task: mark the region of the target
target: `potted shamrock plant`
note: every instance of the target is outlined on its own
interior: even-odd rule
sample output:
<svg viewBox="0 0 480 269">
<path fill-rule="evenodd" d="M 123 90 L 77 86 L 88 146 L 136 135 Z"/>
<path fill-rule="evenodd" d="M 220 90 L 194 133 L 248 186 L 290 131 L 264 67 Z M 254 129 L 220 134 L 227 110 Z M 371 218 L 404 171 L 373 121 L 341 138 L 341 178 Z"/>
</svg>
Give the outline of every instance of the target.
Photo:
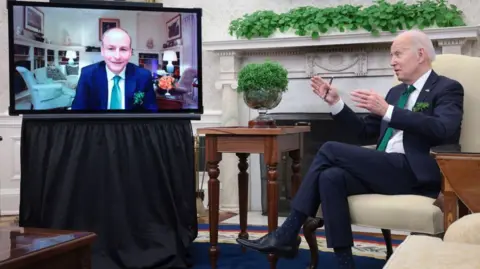
<svg viewBox="0 0 480 269">
<path fill-rule="evenodd" d="M 267 111 L 277 107 L 280 102 L 281 102 L 283 93 L 287 91 L 288 81 L 288 71 L 279 63 L 270 61 L 266 61 L 262 63 L 250 63 L 244 66 L 240 71 L 238 75 L 238 83 L 237 92 L 242 93 L 244 101 L 248 107 L 256 110 L 259 112 L 259 116 L 255 119 L 249 122 L 249 127 L 256 128 L 263 128 L 276 127 L 275 122 L 271 116 L 267 115 Z"/>
</svg>

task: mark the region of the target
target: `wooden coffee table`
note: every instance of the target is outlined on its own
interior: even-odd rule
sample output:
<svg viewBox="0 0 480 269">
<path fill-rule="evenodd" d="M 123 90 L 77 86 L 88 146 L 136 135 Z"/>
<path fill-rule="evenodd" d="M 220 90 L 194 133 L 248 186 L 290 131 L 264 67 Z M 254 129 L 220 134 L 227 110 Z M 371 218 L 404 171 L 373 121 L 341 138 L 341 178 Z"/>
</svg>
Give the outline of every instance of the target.
<svg viewBox="0 0 480 269">
<path fill-rule="evenodd" d="M 0 269 L 33 269 L 31 268 L 40 269 L 87 269 L 91 268 L 91 246 L 96 236 L 94 233 L 31 228 L 24 228 L 16 226 L 10 226 L 6 227 L 0 227 Z"/>
</svg>

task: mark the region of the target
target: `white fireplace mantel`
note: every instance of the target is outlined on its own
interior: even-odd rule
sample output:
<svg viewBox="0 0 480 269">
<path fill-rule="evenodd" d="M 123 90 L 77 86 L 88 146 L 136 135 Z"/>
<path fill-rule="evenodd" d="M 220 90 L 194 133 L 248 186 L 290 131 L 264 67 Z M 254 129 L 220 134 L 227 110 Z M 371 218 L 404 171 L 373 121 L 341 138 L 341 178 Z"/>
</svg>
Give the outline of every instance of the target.
<svg viewBox="0 0 480 269">
<path fill-rule="evenodd" d="M 366 31 L 338 32 L 321 36 L 317 39 L 284 34 L 277 34 L 269 38 L 239 39 L 203 42 L 203 50 L 215 53 L 218 58 L 218 73 L 214 74 L 216 88 L 221 96 L 221 126 L 247 125 L 249 120 L 257 116 L 257 112 L 248 108 L 244 103 L 241 95 L 236 92 L 238 73 L 246 63 L 262 61 L 267 58 L 280 62 L 288 70 L 289 88 L 278 107 L 270 112 L 293 113 L 324 113 L 328 111 L 327 105 L 319 101 L 309 88 L 309 78 L 316 73 L 322 76 L 336 76 L 335 84 L 342 89 L 347 106 L 351 104 L 348 91 L 354 88 L 370 87 L 385 95 L 393 82 L 393 74 L 390 64 L 390 46 L 396 35 L 384 31 L 377 37 Z M 433 42 L 437 53 L 472 55 L 472 49 L 478 42 L 480 26 L 466 26 L 447 28 L 432 28 L 423 30 Z M 237 157 L 233 154 L 225 154 L 220 166 L 221 176 L 221 207 L 233 209 L 238 208 Z M 261 210 L 261 191 L 260 169 L 258 156 L 250 155 L 250 210 Z"/>
<path fill-rule="evenodd" d="M 391 43 L 396 35 L 389 32 L 382 32 L 377 36 L 373 36 L 370 32 L 357 30 L 353 32 L 339 32 L 320 36 L 317 40 L 309 36 L 300 37 L 296 36 L 290 36 L 265 38 L 241 39 L 214 41 L 203 42 L 203 49 L 207 51 L 223 52 L 230 51 L 242 51 L 272 49 L 310 47 L 341 45 L 353 45 L 383 43 Z M 462 41 L 477 40 L 479 33 L 480 25 L 475 26 L 450 27 L 446 28 L 430 28 L 422 30 L 434 41 L 442 41 L 451 42 L 455 40 Z"/>
</svg>

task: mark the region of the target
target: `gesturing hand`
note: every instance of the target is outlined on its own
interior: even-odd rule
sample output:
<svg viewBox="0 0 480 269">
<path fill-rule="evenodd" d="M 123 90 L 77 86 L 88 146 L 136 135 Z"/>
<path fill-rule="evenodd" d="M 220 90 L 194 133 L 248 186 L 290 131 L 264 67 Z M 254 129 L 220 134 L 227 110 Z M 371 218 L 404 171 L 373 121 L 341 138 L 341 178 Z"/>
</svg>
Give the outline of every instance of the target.
<svg viewBox="0 0 480 269">
<path fill-rule="evenodd" d="M 340 100 L 337 89 L 329 84 L 319 76 L 313 76 L 311 80 L 311 84 L 313 92 L 320 97 L 331 106 Z"/>
<path fill-rule="evenodd" d="M 378 115 L 383 117 L 388 109 L 388 104 L 382 96 L 371 90 L 354 90 L 351 94 L 352 101 L 357 102 L 356 106 L 367 110 L 374 114 Z"/>
</svg>

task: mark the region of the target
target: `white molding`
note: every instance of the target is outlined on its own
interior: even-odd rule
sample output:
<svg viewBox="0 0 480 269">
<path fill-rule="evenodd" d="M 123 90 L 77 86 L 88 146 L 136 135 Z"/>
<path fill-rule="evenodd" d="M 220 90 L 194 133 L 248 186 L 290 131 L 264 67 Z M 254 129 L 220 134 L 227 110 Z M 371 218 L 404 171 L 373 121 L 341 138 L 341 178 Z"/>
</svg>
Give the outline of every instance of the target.
<svg viewBox="0 0 480 269">
<path fill-rule="evenodd" d="M 196 129 L 200 128 L 211 127 L 217 127 L 221 126 L 221 119 L 222 111 L 220 110 L 208 110 L 204 112 L 205 113 L 201 116 L 201 120 L 197 121 L 191 121 L 193 132 L 195 136 L 196 134 Z"/>
<path fill-rule="evenodd" d="M 52 50 L 68 50 L 85 51 L 85 47 L 81 45 L 69 45 L 71 46 L 56 44 L 51 44 L 43 42 L 41 42 L 28 38 L 24 36 L 15 36 L 14 41 L 15 45 L 16 44 L 27 46 L 33 46 L 47 49 Z"/>
<path fill-rule="evenodd" d="M 0 128 L 20 128 L 22 123 L 22 117 L 13 116 L 5 115 L 0 114 Z"/>
<path fill-rule="evenodd" d="M 7 189 L 0 189 L 0 205 L 1 203 L 0 214 L 1 216 L 10 215 L 18 215 L 19 213 L 19 209 L 20 189 L 18 188 L 11 188 Z"/>
<path fill-rule="evenodd" d="M 201 114 L 201 122 L 206 124 L 210 123 L 215 124 L 220 123 L 220 119 L 222 114 L 222 111 L 220 110 L 206 110 L 202 116 Z M 192 121 L 192 125 L 193 124 L 199 121 Z"/>
<path fill-rule="evenodd" d="M 389 32 L 381 32 L 378 37 L 373 35 L 365 30 L 352 32 L 334 33 L 321 36 L 317 39 L 313 39 L 309 36 L 301 37 L 296 36 L 279 38 L 275 37 L 269 38 L 238 39 L 234 40 L 209 41 L 203 42 L 203 49 L 207 51 L 215 51 L 225 53 L 224 51 L 241 51 L 265 49 L 296 48 L 294 47 L 312 47 L 338 45 L 368 44 L 377 43 L 391 43 L 397 34 L 392 34 Z M 477 40 L 480 26 L 475 26 L 450 27 L 446 28 L 431 28 L 422 30 L 427 34 L 431 40 L 460 39 Z M 397 32 L 401 33 L 402 31 Z"/>
<path fill-rule="evenodd" d="M 0 189 L 0 196 L 11 195 L 19 195 L 20 193 L 20 189 L 18 188 L 10 188 L 6 189 Z"/>
</svg>

